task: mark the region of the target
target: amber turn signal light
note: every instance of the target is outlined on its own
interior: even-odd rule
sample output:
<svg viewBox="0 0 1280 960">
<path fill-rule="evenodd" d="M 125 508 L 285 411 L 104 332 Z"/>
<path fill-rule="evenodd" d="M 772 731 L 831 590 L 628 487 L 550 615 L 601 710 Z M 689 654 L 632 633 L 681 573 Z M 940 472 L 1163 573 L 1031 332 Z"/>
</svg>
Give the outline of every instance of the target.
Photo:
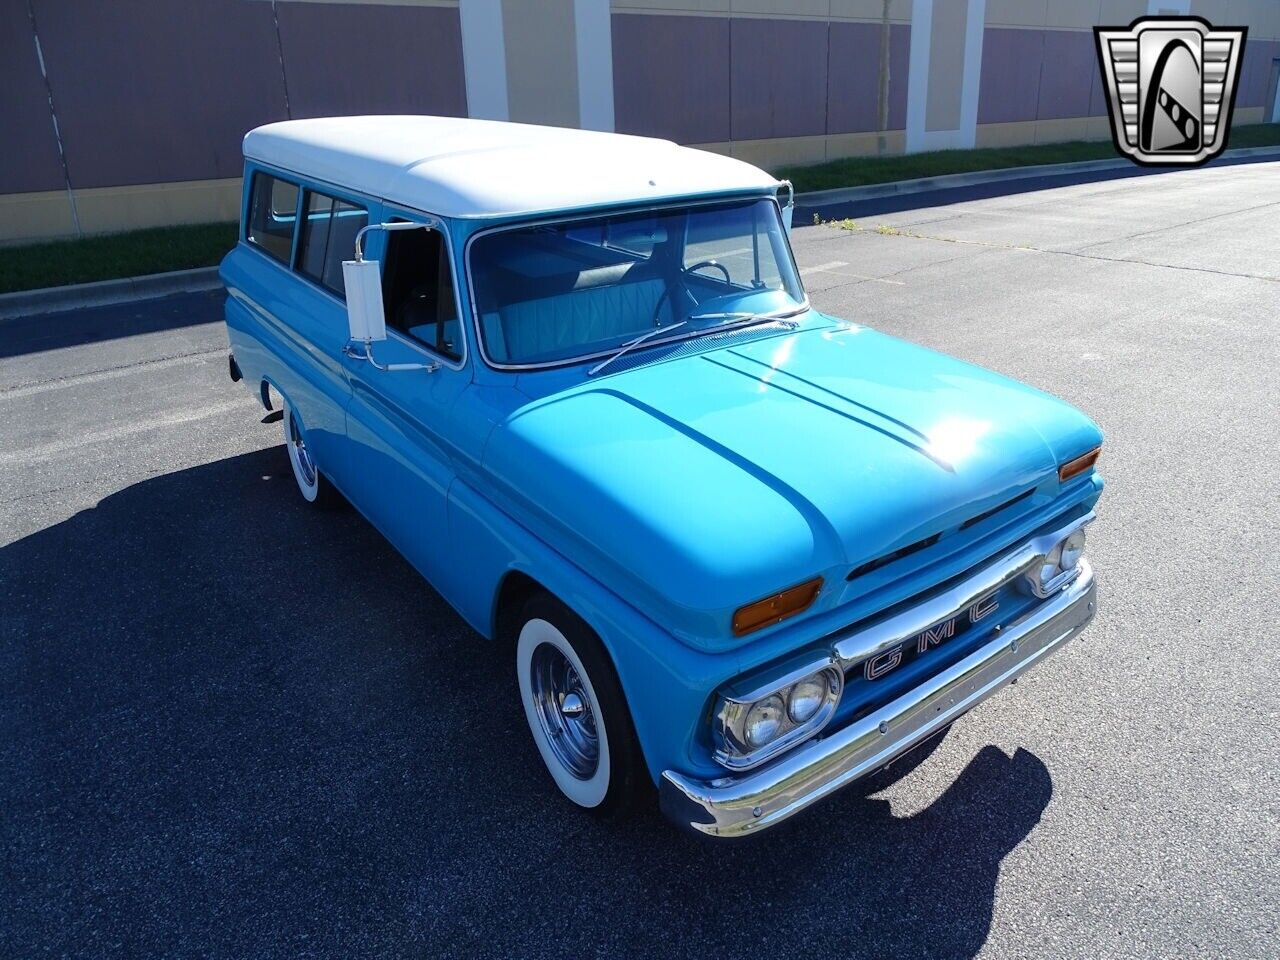
<svg viewBox="0 0 1280 960">
<path fill-rule="evenodd" d="M 823 584 L 823 579 L 820 577 L 741 607 L 733 614 L 732 627 L 735 636 L 741 636 L 773 624 L 804 611 L 814 602 Z"/>
<path fill-rule="evenodd" d="M 1098 447 L 1079 457 L 1067 462 L 1060 467 L 1059 472 L 1060 482 L 1065 482 L 1091 469 L 1096 464 L 1102 448 Z"/>
</svg>

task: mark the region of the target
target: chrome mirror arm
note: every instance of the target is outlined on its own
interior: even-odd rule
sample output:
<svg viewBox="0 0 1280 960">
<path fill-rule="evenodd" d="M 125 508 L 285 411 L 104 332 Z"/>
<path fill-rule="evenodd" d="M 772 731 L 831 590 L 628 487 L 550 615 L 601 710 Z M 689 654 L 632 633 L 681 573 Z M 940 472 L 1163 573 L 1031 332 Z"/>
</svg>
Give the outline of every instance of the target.
<svg viewBox="0 0 1280 960">
<path fill-rule="evenodd" d="M 354 241 L 354 252 L 356 261 L 363 261 L 363 240 L 366 233 L 377 230 L 393 231 L 399 231 L 415 229 L 430 229 L 431 225 L 426 223 L 413 221 L 394 221 L 385 223 L 369 224 L 359 230 Z"/>
<path fill-rule="evenodd" d="M 376 369 L 383 372 L 395 372 L 421 370 L 431 373 L 438 371 L 442 366 L 441 362 L 421 363 L 403 363 L 381 364 L 375 359 L 372 353 L 372 343 L 370 339 L 360 341 L 350 340 L 343 348 L 343 354 L 352 359 L 370 363 Z M 359 342 L 363 347 L 363 352 L 358 352 L 354 345 Z"/>
<path fill-rule="evenodd" d="M 789 234 L 793 225 L 793 219 L 795 207 L 795 192 L 793 184 L 790 180 L 782 180 L 778 182 L 778 189 L 777 194 L 781 193 L 782 187 L 786 189 L 789 196 L 785 205 L 781 205 L 780 196 L 778 199 L 785 229 Z"/>
</svg>

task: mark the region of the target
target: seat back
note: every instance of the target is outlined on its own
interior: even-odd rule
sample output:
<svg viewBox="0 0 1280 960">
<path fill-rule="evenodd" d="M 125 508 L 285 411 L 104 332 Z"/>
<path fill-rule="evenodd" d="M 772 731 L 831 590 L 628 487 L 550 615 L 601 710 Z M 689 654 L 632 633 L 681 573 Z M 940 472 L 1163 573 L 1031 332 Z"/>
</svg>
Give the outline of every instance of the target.
<svg viewBox="0 0 1280 960">
<path fill-rule="evenodd" d="M 654 314 L 664 289 L 663 281 L 651 279 L 580 288 L 551 296 L 507 304 L 498 311 L 502 339 L 509 357 L 533 359 L 566 351 L 576 353 L 588 351 L 574 349 L 579 345 L 601 343 L 611 344 L 619 339 L 638 336 L 654 328 Z M 667 297 L 663 299 L 659 320 L 662 325 L 670 322 L 671 310 Z"/>
</svg>

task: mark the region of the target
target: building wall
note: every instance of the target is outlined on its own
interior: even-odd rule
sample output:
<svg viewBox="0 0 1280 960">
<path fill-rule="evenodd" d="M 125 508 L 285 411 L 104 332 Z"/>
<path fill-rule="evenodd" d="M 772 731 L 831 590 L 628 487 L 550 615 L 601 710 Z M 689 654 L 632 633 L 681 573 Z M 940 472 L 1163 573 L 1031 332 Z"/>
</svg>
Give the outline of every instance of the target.
<svg viewBox="0 0 1280 960">
<path fill-rule="evenodd" d="M 7 94 L 0 102 L 0 129 L 15 131 L 18 149 L 0 149 L 0 240 L 12 241 L 238 218 L 242 136 L 253 126 L 286 118 L 361 112 L 405 112 L 467 115 L 458 2 L 272 2 L 268 0 L 140 0 L 109 4 L 86 0 L 0 0 L 0 76 Z"/>
<path fill-rule="evenodd" d="M 662 136 L 707 147 L 769 167 L 879 151 L 901 152 L 905 142 L 911 0 L 696 0 L 612 0 L 613 86 L 618 131 Z M 887 125 L 878 133 L 881 69 L 887 73 Z M 882 42 L 887 39 L 887 57 L 882 64 Z"/>
<path fill-rule="evenodd" d="M 87 0 L 0 0 L 0 125 L 7 149 L 0 151 L 0 242 L 105 232 L 156 225 L 234 219 L 238 209 L 241 136 L 252 126 L 284 118 L 357 113 L 428 113 L 567 125 L 667 137 L 775 167 L 855 155 L 1111 137 L 1091 27 L 1126 23 L 1145 13 L 1187 13 L 1250 29 L 1238 89 L 1235 123 L 1270 121 L 1277 105 L 1267 101 L 1280 53 L 1280 0 L 182 0 L 138 0 L 110 5 Z"/>
</svg>

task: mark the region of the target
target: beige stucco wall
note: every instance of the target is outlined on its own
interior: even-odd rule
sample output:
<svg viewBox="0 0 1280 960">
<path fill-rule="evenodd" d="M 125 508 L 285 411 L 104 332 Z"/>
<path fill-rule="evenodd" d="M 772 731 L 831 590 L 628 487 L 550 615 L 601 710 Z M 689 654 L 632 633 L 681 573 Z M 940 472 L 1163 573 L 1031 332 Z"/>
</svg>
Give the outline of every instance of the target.
<svg viewBox="0 0 1280 960">
<path fill-rule="evenodd" d="M 82 232 L 87 235 L 125 231 L 160 226 L 237 221 L 240 215 L 241 179 L 235 178 L 74 190 L 75 204 Z M 66 237 L 76 233 L 67 191 L 0 195 L 0 243 Z"/>
<path fill-rule="evenodd" d="M 985 22 L 987 26 L 1090 30 L 1097 24 L 1127 25 L 1134 19 L 1147 13 L 1147 0 L 987 0 Z"/>
<path fill-rule="evenodd" d="M 506 40 L 506 64 L 509 117 L 513 121 L 575 127 L 579 125 L 578 73 L 574 9 L 574 0 L 502 0 L 503 29 Z"/>
<path fill-rule="evenodd" d="M 870 156 L 879 154 L 878 141 L 882 137 L 886 140 L 886 154 L 901 154 L 904 150 L 904 131 L 898 130 L 879 134 L 874 132 L 862 133 L 694 144 L 690 146 L 734 157 L 770 170 L 786 166 L 810 164 L 855 156 Z"/>
<path fill-rule="evenodd" d="M 925 116 L 925 131 L 943 131 L 959 129 L 961 121 L 961 107 L 966 51 L 966 27 L 968 15 L 969 0 L 934 0 L 929 50 L 929 77 Z"/>
<path fill-rule="evenodd" d="M 882 22 L 883 0 L 611 0 L 612 10 L 619 12 L 659 13 L 670 15 L 716 15 L 723 16 Z M 889 18 L 891 22 L 908 23 L 911 16 L 911 0 L 891 0 Z"/>
</svg>

